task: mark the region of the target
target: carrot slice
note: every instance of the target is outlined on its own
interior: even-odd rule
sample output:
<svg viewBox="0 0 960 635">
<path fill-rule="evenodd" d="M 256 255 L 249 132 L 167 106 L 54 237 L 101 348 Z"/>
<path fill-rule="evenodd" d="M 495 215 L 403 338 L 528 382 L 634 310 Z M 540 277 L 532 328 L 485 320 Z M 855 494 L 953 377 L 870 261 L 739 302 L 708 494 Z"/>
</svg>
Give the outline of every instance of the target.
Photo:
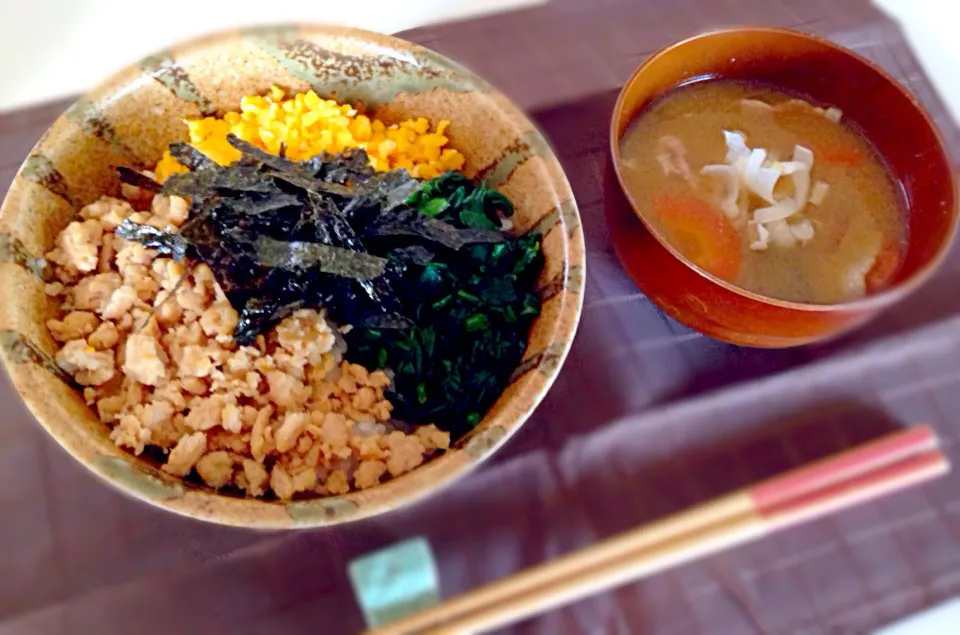
<svg viewBox="0 0 960 635">
<path fill-rule="evenodd" d="M 886 287 L 900 266 L 901 258 L 899 241 L 894 237 L 888 236 L 876 258 L 872 267 L 865 277 L 867 291 L 872 293 Z"/>
<path fill-rule="evenodd" d="M 741 238 L 722 211 L 705 201 L 694 196 L 665 196 L 653 196 L 652 206 L 671 242 L 690 261 L 712 274 L 729 281 L 735 280 L 740 272 L 742 263 Z"/>
<path fill-rule="evenodd" d="M 854 146 L 836 145 L 823 145 L 812 147 L 815 162 L 820 164 L 851 167 L 856 167 L 860 165 L 865 161 L 865 157 L 864 153 L 861 149 Z"/>
</svg>

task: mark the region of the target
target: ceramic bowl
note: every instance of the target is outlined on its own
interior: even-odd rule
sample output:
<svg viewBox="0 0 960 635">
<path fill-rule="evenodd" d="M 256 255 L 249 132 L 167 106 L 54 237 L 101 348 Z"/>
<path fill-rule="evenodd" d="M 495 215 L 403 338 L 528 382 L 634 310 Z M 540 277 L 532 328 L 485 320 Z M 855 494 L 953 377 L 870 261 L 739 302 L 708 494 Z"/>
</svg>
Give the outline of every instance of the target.
<svg viewBox="0 0 960 635">
<path fill-rule="evenodd" d="M 447 58 L 406 41 L 358 30 L 317 26 L 268 28 L 210 36 L 164 51 L 118 73 L 78 101 L 51 126 L 21 167 L 0 210 L 0 295 L 6 304 L 0 315 L 2 358 L 14 385 L 40 424 L 79 462 L 126 493 L 167 510 L 217 523 L 266 528 L 325 525 L 371 516 L 405 505 L 445 486 L 495 451 L 523 424 L 551 386 L 570 347 L 580 315 L 584 277 L 584 241 L 577 207 L 561 166 L 535 125 L 512 103 L 483 80 Z M 274 83 L 294 93 L 314 88 L 319 94 L 375 107 L 377 116 L 389 121 L 415 116 L 452 120 L 447 135 L 466 158 L 466 171 L 505 193 L 516 204 L 515 231 L 541 231 L 546 264 L 539 285 L 544 309 L 532 328 L 525 357 L 505 391 L 475 430 L 442 455 L 411 472 L 371 489 L 340 496 L 285 503 L 232 497 L 167 476 L 156 465 L 115 448 L 106 429 L 51 360 L 57 349 L 45 325 L 54 307 L 45 295 L 40 259 L 80 207 L 104 194 L 118 194 L 115 166 L 147 168 L 155 164 L 168 144 L 188 137 L 184 119 L 236 110 L 243 95 L 266 93 Z"/>
<path fill-rule="evenodd" d="M 930 117 L 904 87 L 872 63 L 843 47 L 810 35 L 774 28 L 742 28 L 704 34 L 675 44 L 654 54 L 634 72 L 623 88 L 616 103 L 610 127 L 611 157 L 604 197 L 619 256 L 641 290 L 667 314 L 685 324 L 715 338 L 742 345 L 765 347 L 790 347 L 831 338 L 860 325 L 903 298 L 931 275 L 947 253 L 958 222 L 954 179 L 943 141 Z M 909 243 L 902 268 L 889 288 L 869 297 L 842 304 L 820 305 L 778 300 L 741 289 L 702 270 L 683 258 L 644 217 L 643 209 L 626 189 L 619 170 L 620 140 L 629 124 L 651 102 L 682 83 L 707 76 L 768 83 L 841 108 L 845 120 L 859 127 L 873 143 L 901 185 L 908 205 Z"/>
</svg>

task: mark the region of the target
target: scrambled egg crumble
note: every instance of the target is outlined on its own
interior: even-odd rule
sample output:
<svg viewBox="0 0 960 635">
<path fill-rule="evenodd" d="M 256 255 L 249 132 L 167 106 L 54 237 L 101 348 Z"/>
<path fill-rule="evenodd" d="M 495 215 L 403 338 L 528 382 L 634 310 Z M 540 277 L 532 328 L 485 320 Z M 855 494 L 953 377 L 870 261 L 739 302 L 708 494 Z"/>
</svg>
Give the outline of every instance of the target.
<svg viewBox="0 0 960 635">
<path fill-rule="evenodd" d="M 240 159 L 240 153 L 227 142 L 227 134 L 231 133 L 273 154 L 279 154 L 282 146 L 287 157 L 293 160 L 306 160 L 325 151 L 336 154 L 347 148 L 361 148 L 367 150 L 372 167 L 378 170 L 406 169 L 416 178 L 429 179 L 449 170 L 460 170 L 465 159 L 458 151 L 447 147 L 448 139 L 444 134 L 450 122 L 442 119 L 431 132 L 429 122 L 424 116 L 388 126 L 381 121 L 361 114 L 352 106 L 322 99 L 312 90 L 286 98 L 284 91 L 275 85 L 267 96 L 247 96 L 242 99 L 239 112 L 229 112 L 222 118 L 210 117 L 186 121 L 189 131 L 189 142 L 201 152 L 224 166 Z M 157 180 L 163 181 L 172 174 L 186 170 L 167 151 L 156 167 Z"/>
</svg>

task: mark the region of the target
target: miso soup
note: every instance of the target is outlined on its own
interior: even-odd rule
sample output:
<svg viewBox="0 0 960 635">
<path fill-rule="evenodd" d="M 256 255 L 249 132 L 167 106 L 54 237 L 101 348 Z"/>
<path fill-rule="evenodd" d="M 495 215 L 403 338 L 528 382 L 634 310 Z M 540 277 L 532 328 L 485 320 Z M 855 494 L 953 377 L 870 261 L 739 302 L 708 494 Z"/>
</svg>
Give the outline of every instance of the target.
<svg viewBox="0 0 960 635">
<path fill-rule="evenodd" d="M 843 120 L 843 112 L 767 86 L 724 80 L 708 80 L 678 87 L 642 111 L 621 139 L 621 170 L 627 187 L 647 219 L 672 246 L 700 268 L 752 292 L 779 299 L 824 304 L 848 301 L 883 289 L 899 269 L 906 242 L 906 212 L 901 190 L 868 140 L 854 127 Z"/>
</svg>

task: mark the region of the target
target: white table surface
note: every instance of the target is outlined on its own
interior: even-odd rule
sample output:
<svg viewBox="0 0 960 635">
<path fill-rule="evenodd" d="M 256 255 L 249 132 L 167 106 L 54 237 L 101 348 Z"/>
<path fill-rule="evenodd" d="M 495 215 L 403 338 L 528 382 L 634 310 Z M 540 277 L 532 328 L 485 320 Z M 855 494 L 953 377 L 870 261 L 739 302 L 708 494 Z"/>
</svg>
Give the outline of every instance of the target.
<svg viewBox="0 0 960 635">
<path fill-rule="evenodd" d="M 955 120 L 960 122 L 960 79 L 956 70 L 960 67 L 960 38 L 957 34 L 957 25 L 960 21 L 960 4 L 954 0 L 873 0 L 875 4 L 899 21 L 907 39 Z"/>
</svg>

